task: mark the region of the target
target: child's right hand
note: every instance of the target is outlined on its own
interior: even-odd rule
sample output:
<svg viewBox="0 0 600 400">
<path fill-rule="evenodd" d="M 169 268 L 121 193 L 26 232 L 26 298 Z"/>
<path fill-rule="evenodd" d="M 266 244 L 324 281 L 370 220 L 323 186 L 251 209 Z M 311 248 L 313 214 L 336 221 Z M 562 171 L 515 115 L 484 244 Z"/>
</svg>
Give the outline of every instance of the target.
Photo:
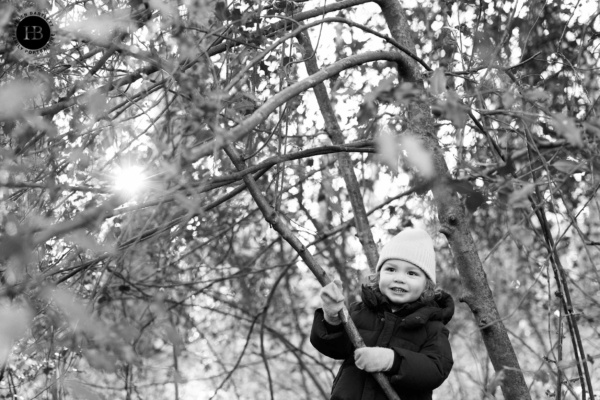
<svg viewBox="0 0 600 400">
<path fill-rule="evenodd" d="M 335 280 L 321 289 L 320 296 L 322 300 L 322 306 L 326 322 L 333 325 L 340 325 L 341 320 L 338 314 L 343 308 L 344 300 L 344 296 L 341 289 L 342 285 L 341 281 Z"/>
</svg>

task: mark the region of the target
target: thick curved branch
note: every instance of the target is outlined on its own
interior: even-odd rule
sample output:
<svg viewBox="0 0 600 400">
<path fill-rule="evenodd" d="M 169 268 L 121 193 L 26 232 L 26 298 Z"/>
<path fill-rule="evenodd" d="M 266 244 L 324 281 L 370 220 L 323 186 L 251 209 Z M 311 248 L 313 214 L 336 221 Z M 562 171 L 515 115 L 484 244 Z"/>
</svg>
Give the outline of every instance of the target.
<svg viewBox="0 0 600 400">
<path fill-rule="evenodd" d="M 272 157 L 265 160 L 255 165 L 250 166 L 243 170 L 238 172 L 229 174 L 225 177 L 223 177 L 227 182 L 241 180 L 246 174 L 253 173 L 264 168 L 269 168 L 281 163 L 288 161 L 311 157 L 318 155 L 337 153 L 362 152 L 367 153 L 375 153 L 376 151 L 373 141 L 364 141 L 353 143 L 322 146 L 315 148 L 308 149 L 296 152 Z M 213 183 L 219 182 L 223 178 L 214 178 Z"/>
<path fill-rule="evenodd" d="M 343 23 L 362 30 L 385 40 L 419 63 L 429 71 L 432 71 L 431 67 L 415 54 L 392 38 L 391 38 L 361 24 L 356 23 L 347 19 L 338 17 L 333 17 L 329 18 L 323 18 L 304 25 L 301 25 L 289 33 L 283 36 L 270 45 L 242 68 L 230 81 L 223 91 L 228 92 L 242 79 L 247 76 L 247 72 L 252 68 L 270 52 L 284 42 L 298 35 L 305 36 L 304 32 L 310 28 L 321 24 L 333 22 Z M 317 71 L 308 71 L 313 73 Z"/>
<path fill-rule="evenodd" d="M 246 119 L 241 123 L 227 132 L 223 132 L 218 139 L 234 142 L 240 140 L 266 119 L 273 112 L 279 107 L 303 92 L 349 68 L 369 62 L 384 60 L 400 63 L 404 63 L 404 55 L 398 52 L 380 51 L 369 52 L 348 57 L 320 70 L 320 71 L 292 85 L 273 96 L 257 109 Z M 200 146 L 195 150 L 191 158 L 196 160 L 214 153 L 217 142 L 215 143 L 210 142 Z"/>
</svg>

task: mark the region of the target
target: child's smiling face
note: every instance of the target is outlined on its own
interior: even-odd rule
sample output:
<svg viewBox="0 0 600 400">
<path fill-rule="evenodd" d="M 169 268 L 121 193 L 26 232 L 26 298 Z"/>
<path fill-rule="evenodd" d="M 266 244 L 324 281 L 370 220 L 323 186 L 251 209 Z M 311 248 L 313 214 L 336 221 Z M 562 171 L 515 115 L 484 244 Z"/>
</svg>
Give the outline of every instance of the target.
<svg viewBox="0 0 600 400">
<path fill-rule="evenodd" d="M 403 304 L 412 302 L 418 299 L 423 292 L 426 286 L 427 278 L 424 272 L 417 266 L 407 261 L 395 259 L 386 260 L 380 269 L 379 290 L 394 304 Z"/>
</svg>

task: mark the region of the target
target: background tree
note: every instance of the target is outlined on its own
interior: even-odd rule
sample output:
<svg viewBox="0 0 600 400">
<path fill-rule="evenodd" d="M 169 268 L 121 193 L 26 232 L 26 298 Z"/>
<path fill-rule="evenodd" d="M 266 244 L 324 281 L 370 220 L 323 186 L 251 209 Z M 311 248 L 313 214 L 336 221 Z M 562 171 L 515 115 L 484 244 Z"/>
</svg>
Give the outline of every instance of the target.
<svg viewBox="0 0 600 400">
<path fill-rule="evenodd" d="M 1 5 L 0 196 L 2 286 L 0 292 L 0 388 L 8 398 L 327 398 L 337 364 L 317 353 L 307 341 L 319 288 L 303 250 L 331 275 L 341 277 L 351 302 L 377 258 L 376 246 L 404 227 L 419 224 L 435 234 L 441 286 L 463 302 L 450 326 L 456 366 L 437 396 L 459 398 L 592 398 L 600 389 L 597 358 L 600 353 L 598 248 L 600 241 L 598 83 L 596 77 L 600 22 L 597 2 L 412 2 L 349 0 L 329 4 L 310 1 L 44 1 L 6 2 Z M 54 23 L 55 41 L 44 54 L 26 55 L 13 40 L 14 18 L 32 10 L 45 10 Z M 254 200 L 258 192 L 264 201 L 260 208 Z M 305 247 L 291 248 L 290 237 Z M 283 237 L 275 228 L 288 227 Z"/>
</svg>

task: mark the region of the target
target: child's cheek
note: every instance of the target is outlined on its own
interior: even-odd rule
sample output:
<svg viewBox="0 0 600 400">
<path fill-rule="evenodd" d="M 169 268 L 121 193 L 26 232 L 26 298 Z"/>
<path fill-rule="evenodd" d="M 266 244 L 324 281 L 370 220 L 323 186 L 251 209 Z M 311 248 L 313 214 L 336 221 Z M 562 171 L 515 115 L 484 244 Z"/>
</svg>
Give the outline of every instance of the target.
<svg viewBox="0 0 600 400">
<path fill-rule="evenodd" d="M 385 286 L 385 278 L 382 276 L 380 276 L 378 284 L 378 287 L 382 293 Z"/>
</svg>

